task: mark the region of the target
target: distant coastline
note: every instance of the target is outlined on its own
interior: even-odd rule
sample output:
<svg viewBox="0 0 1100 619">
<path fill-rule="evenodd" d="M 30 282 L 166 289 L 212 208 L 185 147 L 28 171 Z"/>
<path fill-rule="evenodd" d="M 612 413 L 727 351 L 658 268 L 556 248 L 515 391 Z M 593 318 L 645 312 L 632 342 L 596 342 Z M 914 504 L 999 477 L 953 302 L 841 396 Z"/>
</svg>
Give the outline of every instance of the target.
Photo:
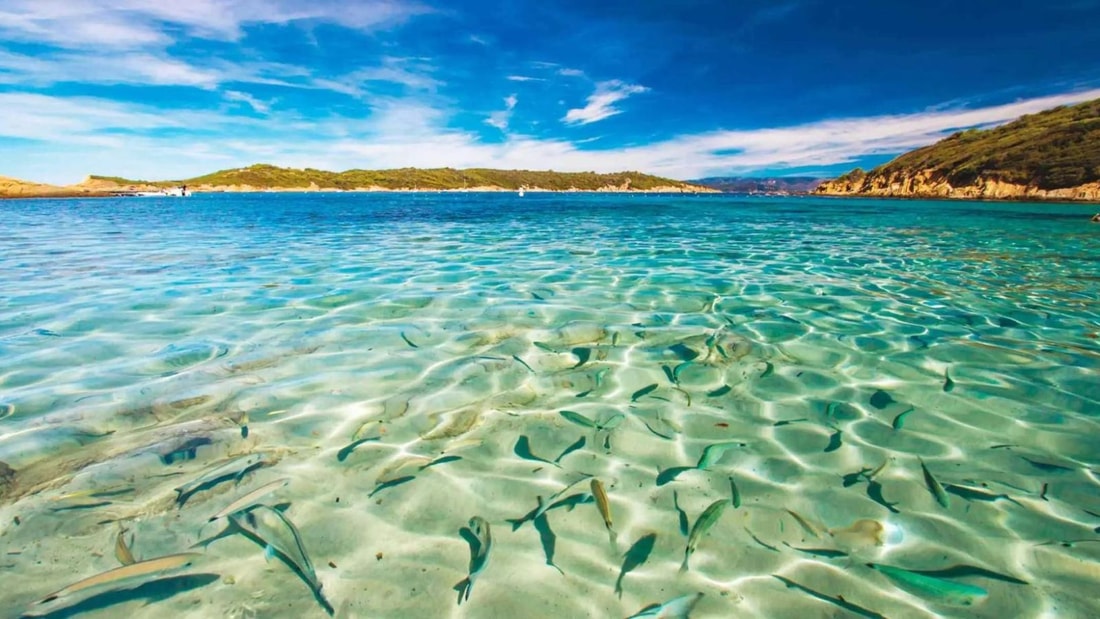
<svg viewBox="0 0 1100 619">
<path fill-rule="evenodd" d="M 439 169 L 351 170 L 339 173 L 310 169 L 295 169 L 259 164 L 242 168 L 225 170 L 189 179 L 161 181 L 132 180 L 119 177 L 90 176 L 76 185 L 57 186 L 0 177 L 0 197 L 9 198 L 56 197 L 107 197 L 152 192 L 184 186 L 192 193 L 298 192 L 513 192 L 678 193 L 720 193 L 715 189 L 696 184 L 634 172 L 624 172 L 601 174 L 590 172 L 573 173 L 546 171 L 480 169 L 460 170 L 447 168 Z"/>
</svg>

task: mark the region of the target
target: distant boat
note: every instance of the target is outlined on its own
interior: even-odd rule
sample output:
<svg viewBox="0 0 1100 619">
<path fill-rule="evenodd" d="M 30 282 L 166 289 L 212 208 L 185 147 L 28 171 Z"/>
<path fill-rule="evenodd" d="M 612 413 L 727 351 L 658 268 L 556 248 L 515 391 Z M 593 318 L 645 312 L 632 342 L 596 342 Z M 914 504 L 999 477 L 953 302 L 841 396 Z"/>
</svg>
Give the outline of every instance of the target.
<svg viewBox="0 0 1100 619">
<path fill-rule="evenodd" d="M 518 191 L 518 197 L 524 197 L 525 193 L 523 187 L 520 187 Z"/>
</svg>

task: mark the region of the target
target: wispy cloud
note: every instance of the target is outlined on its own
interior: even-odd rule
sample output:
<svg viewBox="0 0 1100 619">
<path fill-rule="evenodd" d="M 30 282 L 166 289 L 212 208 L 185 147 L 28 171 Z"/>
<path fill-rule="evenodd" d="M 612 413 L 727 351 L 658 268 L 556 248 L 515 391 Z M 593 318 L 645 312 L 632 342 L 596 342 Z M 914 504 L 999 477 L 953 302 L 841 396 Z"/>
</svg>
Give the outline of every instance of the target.
<svg viewBox="0 0 1100 619">
<path fill-rule="evenodd" d="M 227 91 L 223 94 L 227 100 L 244 103 L 251 107 L 254 111 L 263 114 L 267 114 L 270 110 L 270 104 L 259 99 L 247 93 L 238 91 Z"/>
<path fill-rule="evenodd" d="M 613 105 L 627 98 L 632 95 L 647 92 L 648 88 L 639 85 L 627 84 L 618 80 L 613 80 L 598 83 L 595 92 L 587 98 L 584 108 L 569 109 L 562 121 L 568 124 L 587 124 L 608 118 L 622 112 Z"/>
<path fill-rule="evenodd" d="M 516 95 L 512 94 L 504 99 L 505 105 L 505 109 L 492 112 L 489 117 L 485 122 L 490 125 L 503 131 L 507 130 L 514 109 L 518 102 Z"/>
<path fill-rule="evenodd" d="M 545 78 L 541 78 L 522 75 L 509 75 L 505 78 L 510 81 L 521 82 L 546 81 Z"/>
</svg>

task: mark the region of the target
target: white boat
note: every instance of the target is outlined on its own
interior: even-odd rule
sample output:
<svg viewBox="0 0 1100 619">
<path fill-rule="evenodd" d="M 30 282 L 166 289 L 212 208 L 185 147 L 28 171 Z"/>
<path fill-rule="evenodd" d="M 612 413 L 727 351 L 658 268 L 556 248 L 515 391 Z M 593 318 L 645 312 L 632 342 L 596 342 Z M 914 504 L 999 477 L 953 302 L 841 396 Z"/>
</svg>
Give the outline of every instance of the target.
<svg viewBox="0 0 1100 619">
<path fill-rule="evenodd" d="M 518 191 L 518 197 L 524 197 L 525 193 L 523 187 L 520 187 Z"/>
<path fill-rule="evenodd" d="M 140 197 L 188 197 L 192 195 L 185 185 L 167 188 L 157 191 L 145 191 L 135 192 L 129 195 Z"/>
</svg>

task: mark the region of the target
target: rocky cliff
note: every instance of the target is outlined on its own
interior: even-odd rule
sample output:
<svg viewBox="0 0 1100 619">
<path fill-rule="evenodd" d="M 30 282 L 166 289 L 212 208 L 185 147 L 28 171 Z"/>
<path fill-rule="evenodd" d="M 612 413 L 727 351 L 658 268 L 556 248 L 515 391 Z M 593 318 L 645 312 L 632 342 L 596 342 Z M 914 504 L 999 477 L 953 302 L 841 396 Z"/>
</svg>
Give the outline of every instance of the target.
<svg viewBox="0 0 1100 619">
<path fill-rule="evenodd" d="M 983 199 L 1043 199 L 1100 201 L 1100 99 L 1069 107 L 1061 107 L 1026 116 L 994 129 L 961 131 L 932 145 L 912 151 L 868 172 L 858 169 L 819 186 L 815 193 L 826 195 L 863 195 L 867 196 Z"/>
</svg>

